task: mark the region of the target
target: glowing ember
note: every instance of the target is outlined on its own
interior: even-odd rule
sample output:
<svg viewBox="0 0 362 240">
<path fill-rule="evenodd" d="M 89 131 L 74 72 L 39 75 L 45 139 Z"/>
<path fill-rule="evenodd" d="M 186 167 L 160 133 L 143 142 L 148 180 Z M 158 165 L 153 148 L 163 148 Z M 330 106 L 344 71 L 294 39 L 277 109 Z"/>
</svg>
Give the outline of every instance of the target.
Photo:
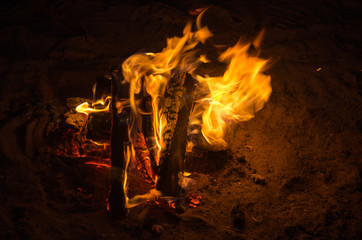
<svg viewBox="0 0 362 240">
<path fill-rule="evenodd" d="M 200 203 L 202 199 L 202 196 L 197 194 L 190 194 L 192 195 L 188 198 L 189 202 L 189 206 L 192 208 L 196 208 Z"/>
<path fill-rule="evenodd" d="M 67 126 L 64 126 L 68 129 L 64 132 L 62 132 L 60 137 L 64 140 L 62 144 L 58 145 L 58 147 L 55 151 L 55 154 L 73 158 L 80 158 L 82 163 L 99 167 L 110 167 L 110 157 L 109 131 L 102 132 L 103 129 L 99 129 L 97 124 L 94 125 L 94 122 L 101 122 L 101 124 L 107 130 L 107 126 L 110 126 L 109 112 L 107 109 L 111 98 L 105 98 L 105 101 L 98 101 L 95 105 L 97 111 L 81 112 L 71 110 L 65 114 Z M 74 98 L 70 98 L 69 101 L 71 105 L 85 99 Z M 81 108 L 78 106 L 84 106 L 89 103 L 87 102 L 78 105 L 77 109 Z M 95 131 L 101 132 L 103 134 L 96 134 L 98 136 L 93 136 Z M 97 113 L 97 121 L 94 120 L 94 113 Z M 101 111 L 103 115 L 102 117 L 98 117 Z M 102 105 L 102 103 L 106 103 L 108 105 Z M 88 109 L 94 109 L 93 107 Z"/>
</svg>

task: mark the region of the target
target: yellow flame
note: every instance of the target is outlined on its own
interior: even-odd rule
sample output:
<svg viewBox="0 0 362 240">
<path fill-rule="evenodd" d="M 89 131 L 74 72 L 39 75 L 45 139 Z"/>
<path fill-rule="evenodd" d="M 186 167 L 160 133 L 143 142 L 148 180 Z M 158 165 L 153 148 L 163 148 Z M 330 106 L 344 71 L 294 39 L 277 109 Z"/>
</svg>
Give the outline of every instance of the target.
<svg viewBox="0 0 362 240">
<path fill-rule="evenodd" d="M 134 150 L 132 146 L 127 146 L 124 151 L 124 155 L 125 163 L 123 177 L 123 189 L 125 197 L 125 207 L 128 208 L 129 208 L 129 204 L 128 203 L 129 199 L 127 195 L 127 182 L 128 178 L 127 171 L 129 163 L 130 163 L 132 153 L 134 156 Z M 132 151 L 133 153 L 130 152 Z"/>
<path fill-rule="evenodd" d="M 130 89 L 131 123 L 130 125 L 131 131 L 130 137 L 134 136 L 140 129 L 140 125 L 139 121 L 141 112 L 136 99 L 138 94 L 142 93 L 142 84 L 147 94 L 151 96 L 152 100 L 152 113 L 153 139 L 156 150 L 155 153 L 156 164 L 158 164 L 163 144 L 163 133 L 164 129 L 167 124 L 166 116 L 164 114 L 164 96 L 168 82 L 171 78 L 174 72 L 192 72 L 200 62 L 195 56 L 194 47 L 200 42 L 204 43 L 206 39 L 212 35 L 208 28 L 200 26 L 200 20 L 198 20 L 197 30 L 194 32 L 191 31 L 191 23 L 188 23 L 184 28 L 182 37 L 175 37 L 167 39 L 167 46 L 160 53 L 140 53 L 133 55 L 124 61 L 122 65 L 123 75 L 126 81 L 130 83 Z M 203 13 L 201 13 L 198 18 L 199 19 Z"/>
<path fill-rule="evenodd" d="M 124 179 L 123 185 L 123 189 L 125 197 L 125 208 L 132 208 L 136 206 L 145 202 L 152 201 L 156 200 L 162 196 L 161 192 L 155 189 L 151 189 L 150 192 L 142 195 L 137 195 L 131 198 L 130 200 L 128 196 L 127 197 L 128 183 L 128 166 L 131 160 L 131 158 L 136 157 L 135 155 L 135 151 L 132 145 L 126 147 L 124 153 L 125 163 L 125 167 L 123 181 Z"/>
<path fill-rule="evenodd" d="M 97 101 L 92 104 L 93 106 L 97 105 L 101 105 L 103 107 L 99 108 L 95 108 L 91 107 L 90 106 L 88 102 L 85 102 L 81 104 L 76 107 L 76 111 L 80 113 L 85 113 L 83 114 L 89 115 L 90 113 L 99 112 L 105 112 L 110 110 L 109 108 L 110 104 L 111 100 L 110 102 L 111 97 L 109 96 L 108 95 L 105 99 L 101 99 Z M 107 105 L 104 104 L 108 103 L 107 104 Z"/>
<path fill-rule="evenodd" d="M 160 198 L 171 199 L 171 197 L 162 197 L 162 193 L 154 189 L 143 195 L 138 195 L 129 200 L 127 196 L 127 173 L 130 160 L 136 157 L 132 139 L 141 131 L 141 114 L 152 114 L 153 137 L 151 147 L 156 149 L 154 157 L 158 166 L 163 147 L 163 135 L 164 129 L 167 124 L 167 119 L 164 113 L 164 98 L 168 83 L 175 73 L 190 73 L 198 82 L 197 89 L 195 95 L 196 101 L 190 117 L 190 125 L 201 125 L 201 132 L 208 143 L 212 145 L 226 147 L 227 145 L 224 139 L 226 126 L 235 121 L 246 121 L 253 117 L 264 105 L 271 93 L 270 76 L 263 74 L 267 61 L 249 53 L 251 43 L 245 45 L 240 41 L 234 46 L 228 49 L 220 55 L 219 60 L 228 66 L 221 76 L 211 77 L 207 75 L 201 76 L 194 73 L 199 63 L 206 63 L 210 61 L 205 55 L 196 56 L 195 46 L 200 43 L 204 43 L 212 35 L 207 27 L 201 27 L 201 18 L 206 9 L 199 14 L 196 23 L 197 30 L 193 33 L 190 22 L 185 26 L 182 37 L 175 37 L 167 39 L 167 45 L 160 53 L 142 53 L 134 54 L 123 62 L 122 69 L 124 80 L 128 82 L 130 87 L 130 98 L 122 103 L 118 103 L 117 108 L 130 107 L 129 138 L 131 145 L 126 147 L 124 152 L 126 161 L 124 175 L 124 188 L 126 204 L 125 208 L 131 208 L 143 202 Z M 147 95 L 151 97 L 152 110 L 148 113 L 143 112 L 140 99 Z M 263 32 L 252 42 L 257 51 L 261 43 Z M 180 179 L 186 181 L 187 173 L 183 173 Z M 191 149 L 192 145 L 187 146 Z"/>
<path fill-rule="evenodd" d="M 205 54 L 201 54 L 203 55 L 200 55 L 199 61 L 203 63 L 206 63 L 210 62 L 209 58 L 208 60 Z"/>
<path fill-rule="evenodd" d="M 242 44 L 240 40 L 236 45 L 228 49 L 220 55 L 219 61 L 228 64 L 226 71 L 222 76 L 214 77 L 196 75 L 199 85 L 198 94 L 195 107 L 190 118 L 193 125 L 201 125 L 201 132 L 209 144 L 217 146 L 226 147 L 227 145 L 224 139 L 226 126 L 233 121 L 246 121 L 254 117 L 256 111 L 261 110 L 271 93 L 270 77 L 262 73 L 266 65 L 267 61 L 256 56 L 249 56 L 248 51 L 251 44 Z M 255 42 L 259 45 L 261 40 L 259 39 Z"/>
</svg>

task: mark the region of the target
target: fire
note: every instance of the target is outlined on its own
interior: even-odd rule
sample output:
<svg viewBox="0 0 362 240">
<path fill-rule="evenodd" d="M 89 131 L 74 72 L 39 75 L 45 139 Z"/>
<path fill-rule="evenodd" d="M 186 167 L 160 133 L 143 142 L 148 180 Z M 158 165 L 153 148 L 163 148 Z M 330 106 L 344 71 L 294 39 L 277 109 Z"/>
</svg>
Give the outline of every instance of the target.
<svg viewBox="0 0 362 240">
<path fill-rule="evenodd" d="M 174 37 L 167 40 L 167 46 L 162 52 L 156 53 L 140 53 L 133 55 L 123 62 L 122 67 L 124 79 L 130 83 L 130 103 L 132 112 L 131 135 L 129 136 L 134 136 L 140 131 L 140 127 L 137 121 L 142 113 L 140 106 L 140 101 L 136 101 L 137 95 L 141 93 L 142 89 L 142 81 L 146 92 L 152 99 L 152 111 L 145 114 L 152 114 L 153 136 L 153 145 L 156 149 L 154 158 L 158 166 L 163 145 L 163 137 L 164 129 L 167 124 L 166 116 L 164 114 L 164 97 L 168 82 L 175 72 L 193 72 L 201 60 L 206 60 L 205 56 L 199 60 L 195 56 L 195 47 L 199 42 L 204 43 L 206 39 L 213 36 L 206 26 L 202 28 L 198 19 L 197 30 L 194 32 L 190 31 L 192 26 L 190 22 L 184 28 L 182 37 Z M 200 20 L 204 12 L 203 12 L 198 17 Z"/>
<path fill-rule="evenodd" d="M 167 46 L 160 53 L 140 53 L 133 55 L 124 61 L 122 65 L 122 70 L 124 78 L 130 85 L 130 97 L 129 101 L 131 110 L 129 136 L 132 146 L 125 151 L 126 165 L 124 176 L 124 191 L 127 192 L 127 174 L 128 165 L 131 159 L 136 157 L 133 144 L 133 140 L 141 130 L 140 119 L 142 114 L 152 114 L 153 138 L 149 139 L 150 143 L 150 149 L 154 148 L 154 158 L 156 165 L 159 165 L 162 150 L 164 146 L 163 141 L 164 130 L 167 123 L 166 117 L 164 113 L 164 98 L 167 85 L 173 74 L 177 73 L 187 72 L 192 73 L 202 60 L 206 61 L 206 57 L 196 58 L 194 48 L 199 42 L 203 43 L 212 35 L 208 28 L 200 26 L 200 20 L 203 12 L 198 17 L 196 32 L 191 31 L 192 23 L 188 23 L 184 28 L 182 37 L 174 37 L 167 40 Z M 126 198 L 126 207 L 131 207 L 137 205 L 141 202 L 159 197 L 163 194 L 155 189 L 151 189 L 150 193 L 136 196 L 131 199 Z M 150 95 L 152 108 L 151 112 L 143 112 L 140 105 L 142 101 L 137 101 L 138 95 Z M 158 181 L 156 176 L 155 184 Z"/>
<path fill-rule="evenodd" d="M 251 56 L 247 53 L 252 43 L 244 44 L 240 40 L 236 45 L 228 49 L 220 55 L 219 61 L 228 64 L 226 71 L 222 76 L 213 77 L 196 75 L 195 77 L 198 81 L 198 97 L 190 121 L 192 125 L 200 125 L 202 134 L 209 144 L 226 148 L 227 144 L 224 139 L 226 126 L 231 122 L 240 121 L 246 121 L 254 117 L 256 112 L 262 109 L 265 103 L 268 99 L 272 91 L 270 82 L 272 78 L 262 73 L 268 60 L 261 59 L 256 56 Z M 254 46 L 258 47 L 262 34 L 254 41 Z"/>
<path fill-rule="evenodd" d="M 93 107 L 90 107 L 89 103 L 87 102 L 85 102 L 81 104 L 76 107 L 76 111 L 80 113 L 85 113 L 83 114 L 89 115 L 90 113 L 101 112 L 109 111 L 110 102 L 111 96 L 106 96 L 103 100 L 103 98 L 97 101 L 92 104 L 94 106 L 101 106 L 97 108 Z"/>
<path fill-rule="evenodd" d="M 161 198 L 171 201 L 175 198 L 164 196 L 156 189 L 157 175 L 151 172 L 151 160 L 157 167 L 160 163 L 161 157 L 164 146 L 164 134 L 167 124 L 167 118 L 165 114 L 165 97 L 170 79 L 176 74 L 189 73 L 196 81 L 195 102 L 189 120 L 190 129 L 194 129 L 188 134 L 201 134 L 209 145 L 223 148 L 227 147 L 225 136 L 226 127 L 233 122 L 246 121 L 254 117 L 256 112 L 262 109 L 264 105 L 268 100 L 272 90 L 270 76 L 264 74 L 268 61 L 250 53 L 252 47 L 259 49 L 262 38 L 263 32 L 251 43 L 244 43 L 240 41 L 219 55 L 218 62 L 226 65 L 225 71 L 218 76 L 201 75 L 197 71 L 200 64 L 211 62 L 205 54 L 198 54 L 196 48 L 198 44 L 202 44 L 213 35 L 207 27 L 201 27 L 201 18 L 207 9 L 199 9 L 197 13 L 196 30 L 192 32 L 192 24 L 188 23 L 184 28 L 182 37 L 167 38 L 167 46 L 159 53 L 138 53 L 131 56 L 122 63 L 123 81 L 129 83 L 129 99 L 124 99 L 115 103 L 118 114 L 125 108 L 129 108 L 130 112 L 128 128 L 129 145 L 124 150 L 125 163 L 123 177 L 123 188 L 125 195 L 125 208 L 131 208 L 147 201 L 155 201 Z M 139 161 L 141 154 L 147 162 L 146 172 L 151 179 L 152 187 L 148 193 L 134 196 L 130 198 L 127 194 L 129 185 L 129 171 L 132 161 Z M 110 97 L 106 97 L 90 106 L 87 102 L 78 106 L 76 110 L 87 115 L 94 112 L 109 111 Z M 140 149 L 137 145 L 142 129 L 142 116 L 150 116 L 152 128 L 152 136 L 141 136 L 144 149 Z M 179 184 L 183 187 L 190 185 L 192 181 L 187 178 L 188 173 L 179 173 Z M 191 201 L 194 207 L 200 202 L 201 197 L 196 197 Z M 191 150 L 196 143 L 188 142 L 187 151 Z M 149 106 L 144 102 L 146 98 L 150 99 Z"/>
</svg>

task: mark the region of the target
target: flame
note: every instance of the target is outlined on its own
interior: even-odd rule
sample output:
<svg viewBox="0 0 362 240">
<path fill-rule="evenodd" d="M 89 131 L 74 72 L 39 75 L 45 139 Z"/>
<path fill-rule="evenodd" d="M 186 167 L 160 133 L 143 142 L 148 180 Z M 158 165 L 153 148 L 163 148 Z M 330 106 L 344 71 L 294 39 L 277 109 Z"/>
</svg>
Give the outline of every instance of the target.
<svg viewBox="0 0 362 240">
<path fill-rule="evenodd" d="M 206 8 L 198 8 L 194 9 L 190 9 L 189 11 L 189 13 L 191 16 L 195 16 L 198 15 L 208 9 Z"/>
<path fill-rule="evenodd" d="M 132 158 L 136 157 L 135 152 L 135 151 L 132 144 L 126 147 L 124 153 L 125 163 L 125 167 L 123 181 L 124 179 L 123 185 L 123 189 L 125 197 L 125 207 L 128 208 L 132 208 L 139 205 L 139 204 L 150 201 L 154 201 L 158 199 L 162 195 L 161 192 L 155 189 L 151 189 L 150 192 L 142 195 L 137 195 L 130 199 L 127 194 L 128 190 L 128 166 Z"/>
<path fill-rule="evenodd" d="M 97 167 L 98 168 L 103 168 L 101 167 L 105 168 L 109 168 L 111 167 L 110 163 L 102 163 L 94 161 L 88 161 L 90 162 L 85 162 L 85 164 L 89 165 L 93 165 Z"/>
<path fill-rule="evenodd" d="M 123 62 L 122 69 L 124 78 L 130 85 L 130 91 L 131 121 L 130 127 L 131 131 L 130 138 L 134 137 L 141 129 L 139 118 L 142 113 L 139 105 L 141 101 L 137 101 L 137 95 L 142 94 L 148 94 L 152 99 L 152 112 L 147 114 L 152 114 L 153 136 L 153 144 L 155 148 L 155 161 L 158 166 L 163 146 L 163 135 L 164 129 L 167 124 L 166 116 L 164 114 L 164 95 L 167 87 L 167 83 L 175 72 L 192 72 L 200 62 L 195 56 L 194 48 L 199 42 L 203 43 L 212 35 L 208 28 L 200 26 L 200 19 L 204 12 L 198 16 L 197 29 L 194 33 L 191 30 L 191 23 L 188 23 L 184 28 L 182 37 L 175 37 L 167 39 L 167 47 L 158 53 L 140 53 L 133 55 Z M 207 58 L 199 58 L 206 60 Z"/>
<path fill-rule="evenodd" d="M 198 81 L 198 94 L 195 107 L 190 117 L 190 121 L 191 125 L 200 125 L 202 134 L 210 145 L 225 147 L 228 146 L 224 139 L 226 126 L 235 121 L 246 121 L 254 117 L 256 112 L 262 109 L 262 108 L 267 101 L 272 91 L 270 82 L 272 78 L 262 73 L 268 61 L 254 56 L 250 56 L 248 53 L 251 43 L 244 45 L 240 40 L 236 45 L 228 49 L 220 55 L 219 61 L 228 64 L 227 68 L 222 76 L 213 77 L 196 75 L 195 77 Z M 261 34 L 253 44 L 258 46 L 260 43 Z"/>
<path fill-rule="evenodd" d="M 194 48 L 199 42 L 203 43 L 212 35 L 207 27 L 201 27 L 200 23 L 200 19 L 204 12 L 201 12 L 198 18 L 196 32 L 191 31 L 191 23 L 188 23 L 184 28 L 182 37 L 175 37 L 167 39 L 167 46 L 160 53 L 142 53 L 134 54 L 123 62 L 122 69 L 124 80 L 128 82 L 130 86 L 130 93 L 129 104 L 131 112 L 129 127 L 129 138 L 131 145 L 125 149 L 125 157 L 126 161 L 124 175 L 124 184 L 123 188 L 126 196 L 125 207 L 130 208 L 135 206 L 145 201 L 156 200 L 162 196 L 162 193 L 155 189 L 151 189 L 150 192 L 143 195 L 137 195 L 130 199 L 127 197 L 127 173 L 130 160 L 135 157 L 135 152 L 132 139 L 135 139 L 138 133 L 142 132 L 140 119 L 142 114 L 152 114 L 153 138 L 148 140 L 152 143 L 149 148 L 154 148 L 154 158 L 156 165 L 159 165 L 161 154 L 163 147 L 163 135 L 164 129 L 167 124 L 167 119 L 164 113 L 164 97 L 167 85 L 174 73 L 193 72 L 201 61 L 207 61 L 206 57 L 196 58 Z M 142 112 L 140 105 L 139 96 L 144 96 L 148 94 L 151 98 L 152 108 L 151 112 Z M 170 197 L 161 197 L 165 199 L 173 199 Z M 157 183 L 157 175 L 154 182 Z"/>
<path fill-rule="evenodd" d="M 149 150 L 154 149 L 152 158 L 156 165 L 159 165 L 164 144 L 163 140 L 164 130 L 168 123 L 165 113 L 165 94 L 170 80 L 175 74 L 188 73 L 198 82 L 195 94 L 195 103 L 189 119 L 190 126 L 196 126 L 189 134 L 200 133 L 210 145 L 226 148 L 225 134 L 226 128 L 231 122 L 246 121 L 254 117 L 256 112 L 262 109 L 271 94 L 270 76 L 264 74 L 268 60 L 259 58 L 257 54 L 262 40 L 263 32 L 251 43 L 243 43 L 239 40 L 234 46 L 229 48 L 219 56 L 218 61 L 226 65 L 224 73 L 219 76 L 202 75 L 197 73 L 199 64 L 211 62 L 205 54 L 198 55 L 195 47 L 200 43 L 204 43 L 212 34 L 207 27 L 201 27 L 201 19 L 207 9 L 196 9 L 194 14 L 198 16 L 196 22 L 196 30 L 192 32 L 192 26 L 189 22 L 183 30 L 183 35 L 179 37 L 174 37 L 167 39 L 167 46 L 159 53 L 138 53 L 131 56 L 122 63 L 123 80 L 129 84 L 129 99 L 122 99 L 115 103 L 118 114 L 126 107 L 130 109 L 128 135 L 130 144 L 125 147 L 124 152 L 125 165 L 123 175 L 123 188 L 125 195 L 125 208 L 131 208 L 148 201 L 158 201 L 158 199 L 165 199 L 172 202 L 175 198 L 163 196 L 161 192 L 154 188 L 157 182 L 157 175 L 151 178 L 154 184 L 148 193 L 131 197 L 127 196 L 129 181 L 128 171 L 130 163 L 137 159 L 137 147 L 133 144 L 142 131 L 142 115 L 151 115 L 152 125 L 152 136 L 146 136 L 148 142 L 144 144 Z M 109 111 L 110 97 L 105 97 L 89 106 L 88 102 L 79 105 L 76 110 L 87 115 L 94 112 Z M 192 186 L 193 182 L 189 177 L 190 173 L 179 173 L 179 185 L 185 188 Z M 143 109 L 142 100 L 146 97 L 151 97 L 151 109 Z M 194 208 L 199 203 L 201 198 L 197 197 L 192 203 Z M 187 147 L 188 151 L 192 150 L 194 143 L 190 140 Z M 253 46 L 256 50 L 252 55 L 249 51 Z"/>
<path fill-rule="evenodd" d="M 138 133 L 142 132 L 141 121 L 141 114 L 151 114 L 153 131 L 152 139 L 148 139 L 151 143 L 148 147 L 154 149 L 154 161 L 158 166 L 163 148 L 163 135 L 164 129 L 167 124 L 167 119 L 164 113 L 164 98 L 168 83 L 174 74 L 186 72 L 190 74 L 197 80 L 196 101 L 190 117 L 190 125 L 200 125 L 201 133 L 210 145 L 226 147 L 228 143 L 224 140 L 226 126 L 235 121 L 245 121 L 254 117 L 255 113 L 261 109 L 271 94 L 270 77 L 262 73 L 268 61 L 248 53 L 252 44 L 258 51 L 263 35 L 263 31 L 252 43 L 244 44 L 241 41 L 221 54 L 218 61 L 227 65 L 225 72 L 221 76 L 211 77 L 207 75 L 202 76 L 195 73 L 199 64 L 211 62 L 204 53 L 196 57 L 195 48 L 197 44 L 205 42 L 212 34 L 207 27 L 201 27 L 201 18 L 207 9 L 200 9 L 196 23 L 196 32 L 191 31 L 191 22 L 185 26 L 182 37 L 175 37 L 167 39 L 167 45 L 160 53 L 137 53 L 125 60 L 122 65 L 122 71 L 124 78 L 130 85 L 130 97 L 127 103 L 131 110 L 129 129 L 129 138 L 131 145 L 125 149 L 125 155 L 126 163 L 124 175 L 124 189 L 126 197 L 126 208 L 130 208 L 146 201 L 154 201 L 160 198 L 171 199 L 155 189 L 151 189 L 149 193 L 137 195 L 130 199 L 127 195 L 128 180 L 127 173 L 130 160 L 136 157 L 133 142 Z M 145 112 L 141 107 L 141 99 L 147 95 L 151 97 L 152 108 Z M 185 173 L 179 173 L 179 184 L 189 187 L 192 183 Z M 191 141 L 187 148 L 192 149 L 193 145 Z M 157 175 L 155 181 L 157 184 Z"/>
<path fill-rule="evenodd" d="M 209 63 L 210 62 L 209 58 L 208 60 L 205 54 L 201 54 L 203 55 L 200 55 L 199 61 L 203 63 Z"/>
<path fill-rule="evenodd" d="M 99 99 L 95 99 L 96 84 L 94 84 L 93 89 L 93 100 L 91 106 L 87 101 L 79 105 L 75 109 L 77 113 L 81 113 L 82 114 L 81 118 L 85 121 L 80 122 L 77 126 L 71 123 L 69 124 L 74 125 L 66 131 L 65 134 L 70 141 L 70 145 L 64 148 L 60 146 L 56 151 L 55 149 L 55 154 L 75 158 L 85 158 L 92 159 L 89 161 L 84 159 L 81 161 L 85 164 L 93 165 L 97 167 L 110 167 L 110 160 L 108 157 L 110 150 L 110 144 L 101 140 L 101 142 L 96 141 L 87 138 L 87 122 L 89 119 L 88 115 L 92 113 L 110 112 L 111 96 L 104 95 Z M 72 115 L 77 115 L 72 112 L 67 116 Z"/>
<path fill-rule="evenodd" d="M 101 99 L 93 103 L 92 102 L 92 106 L 100 105 L 100 107 L 98 108 L 90 107 L 89 103 L 87 102 L 85 102 L 81 104 L 76 107 L 76 111 L 80 113 L 85 113 L 83 114 L 89 115 L 90 113 L 101 112 L 105 112 L 110 110 L 109 108 L 111 101 L 111 97 L 109 96 L 106 97 Z M 107 106 L 106 104 L 107 102 Z"/>
</svg>

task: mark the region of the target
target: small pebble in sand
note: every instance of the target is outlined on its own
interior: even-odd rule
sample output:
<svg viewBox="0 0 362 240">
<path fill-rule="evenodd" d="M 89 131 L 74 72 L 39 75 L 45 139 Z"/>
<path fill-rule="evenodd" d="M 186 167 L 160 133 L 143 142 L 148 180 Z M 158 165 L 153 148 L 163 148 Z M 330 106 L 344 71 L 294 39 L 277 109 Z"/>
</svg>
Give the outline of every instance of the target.
<svg viewBox="0 0 362 240">
<path fill-rule="evenodd" d="M 266 184 L 265 178 L 263 176 L 256 174 L 251 174 L 251 176 L 250 177 L 253 182 L 257 184 L 264 185 Z"/>
<path fill-rule="evenodd" d="M 160 225 L 155 225 L 152 227 L 152 231 L 155 235 L 159 235 L 163 232 L 164 228 Z"/>
<path fill-rule="evenodd" d="M 243 207 L 239 202 L 236 206 L 234 206 L 231 212 L 231 218 L 233 223 L 233 227 L 239 230 L 244 230 L 245 226 L 245 212 L 244 214 L 245 209 Z"/>
</svg>

